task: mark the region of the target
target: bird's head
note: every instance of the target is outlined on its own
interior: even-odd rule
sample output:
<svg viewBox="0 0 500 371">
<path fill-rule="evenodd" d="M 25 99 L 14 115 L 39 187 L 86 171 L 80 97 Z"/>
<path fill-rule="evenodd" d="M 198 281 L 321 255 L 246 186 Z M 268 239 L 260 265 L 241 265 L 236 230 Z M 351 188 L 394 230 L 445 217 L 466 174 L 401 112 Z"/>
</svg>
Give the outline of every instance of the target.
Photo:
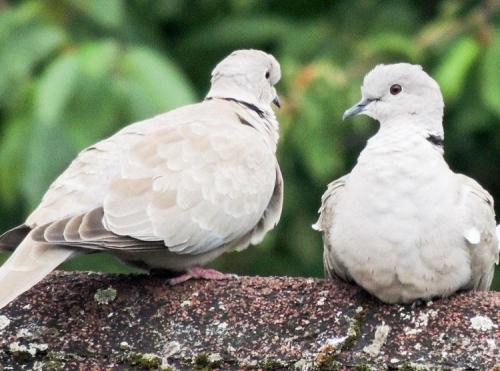
<svg viewBox="0 0 500 371">
<path fill-rule="evenodd" d="M 280 104 L 279 99 L 274 86 L 281 78 L 281 73 L 280 66 L 276 59 L 271 55 L 262 51 L 249 49 L 250 50 L 238 50 L 233 52 L 219 63 L 212 72 L 211 87 L 206 98 L 231 98 L 252 104 L 265 111 L 271 111 L 271 104 L 275 103 L 279 108 Z"/>
<path fill-rule="evenodd" d="M 378 120 L 382 125 L 388 120 L 403 118 L 407 116 L 426 117 L 432 120 L 436 119 L 441 125 L 444 105 L 443 98 L 437 82 L 424 72 L 421 66 L 404 63 L 385 65 L 378 65 L 365 76 L 362 87 L 362 100 L 344 112 L 343 119 L 359 114 L 364 114 Z"/>
</svg>

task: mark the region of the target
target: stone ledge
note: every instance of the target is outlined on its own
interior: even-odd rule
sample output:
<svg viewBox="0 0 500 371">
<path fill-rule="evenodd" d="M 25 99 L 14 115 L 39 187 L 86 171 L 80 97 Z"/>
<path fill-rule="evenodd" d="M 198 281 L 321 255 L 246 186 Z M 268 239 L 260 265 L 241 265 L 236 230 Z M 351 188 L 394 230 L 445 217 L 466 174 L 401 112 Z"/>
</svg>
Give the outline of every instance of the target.
<svg viewBox="0 0 500 371">
<path fill-rule="evenodd" d="M 325 370 L 350 369 L 446 369 L 459 368 L 486 369 L 493 368 L 499 360 L 500 338 L 500 292 L 464 293 L 415 308 L 382 304 L 354 286 L 341 282 L 307 278 L 271 277 L 239 277 L 229 281 L 190 281 L 175 287 L 168 286 L 164 277 L 156 276 L 56 272 L 16 301 L 0 311 L 0 362 L 4 370 L 21 368 L 50 370 L 63 369 L 200 369 Z"/>
</svg>

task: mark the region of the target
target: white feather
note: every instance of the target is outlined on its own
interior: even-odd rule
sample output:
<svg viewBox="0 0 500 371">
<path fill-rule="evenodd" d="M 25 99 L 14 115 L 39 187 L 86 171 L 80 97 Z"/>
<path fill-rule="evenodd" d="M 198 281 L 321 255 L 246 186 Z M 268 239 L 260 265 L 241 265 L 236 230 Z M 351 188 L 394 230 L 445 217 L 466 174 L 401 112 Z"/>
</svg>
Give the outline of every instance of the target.
<svg viewBox="0 0 500 371">
<path fill-rule="evenodd" d="M 464 234 L 465 239 L 471 244 L 476 245 L 480 243 L 481 237 L 480 233 L 478 229 L 474 227 L 470 227 L 472 228 L 467 229 Z"/>
</svg>

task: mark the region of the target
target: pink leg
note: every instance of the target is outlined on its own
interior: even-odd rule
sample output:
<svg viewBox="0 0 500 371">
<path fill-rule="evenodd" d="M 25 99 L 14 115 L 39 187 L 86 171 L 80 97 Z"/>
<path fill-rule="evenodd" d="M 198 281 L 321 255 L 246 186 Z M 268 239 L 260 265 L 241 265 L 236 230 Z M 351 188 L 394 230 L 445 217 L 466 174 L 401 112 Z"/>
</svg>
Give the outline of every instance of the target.
<svg viewBox="0 0 500 371">
<path fill-rule="evenodd" d="M 221 280 L 228 279 L 234 276 L 230 274 L 225 274 L 216 270 L 208 268 L 204 268 L 200 266 L 194 266 L 190 268 L 185 273 L 177 277 L 173 278 L 168 281 L 170 285 L 176 285 L 184 282 L 191 279 Z"/>
<path fill-rule="evenodd" d="M 181 275 L 174 278 L 170 278 L 168 281 L 168 284 L 172 286 L 182 283 L 191 279 L 192 278 L 193 278 L 189 273 L 185 273 Z"/>
</svg>

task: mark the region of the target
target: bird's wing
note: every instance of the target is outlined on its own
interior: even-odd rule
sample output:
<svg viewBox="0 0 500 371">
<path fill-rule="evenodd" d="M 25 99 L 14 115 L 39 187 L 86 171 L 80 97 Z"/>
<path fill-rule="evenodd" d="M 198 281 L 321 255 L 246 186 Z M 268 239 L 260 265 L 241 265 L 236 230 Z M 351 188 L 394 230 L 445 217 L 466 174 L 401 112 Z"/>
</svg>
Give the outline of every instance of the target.
<svg viewBox="0 0 500 371">
<path fill-rule="evenodd" d="M 112 164 L 115 168 L 103 172 L 100 165 L 93 166 L 91 155 L 102 157 L 107 156 L 104 144 L 92 151 L 71 166 L 75 169 L 69 178 L 62 176 L 58 186 L 44 198 L 57 204 L 57 210 L 64 209 L 65 203 L 71 204 L 74 198 L 78 199 L 78 189 L 86 196 L 88 175 L 95 172 L 95 181 L 107 183 L 105 187 L 98 187 L 102 195 L 101 203 L 87 202 L 90 209 L 62 217 L 44 225 L 34 235 L 35 239 L 77 247 L 130 249 L 141 250 L 161 248 L 163 243 L 172 252 L 183 254 L 201 254 L 240 238 L 254 229 L 262 218 L 273 197 L 276 182 L 281 180 L 277 174 L 275 156 L 261 136 L 253 127 L 242 123 L 239 115 L 234 112 L 234 103 L 213 102 L 203 109 L 193 112 L 188 110 L 174 116 L 177 125 L 160 125 L 123 133 L 123 137 L 113 138 L 112 150 L 118 145 L 121 149 L 119 159 Z M 268 218 L 263 217 L 262 230 L 269 230 Z M 68 201 L 64 202 L 64 197 L 70 188 L 74 191 Z M 47 202 L 46 213 L 50 213 L 51 202 Z M 120 139 L 129 140 L 130 144 L 125 146 Z M 252 117 L 245 117 L 246 124 Z M 63 197 L 56 193 L 63 190 Z"/>
<path fill-rule="evenodd" d="M 22 241 L 28 234 L 30 232 L 31 228 L 24 224 L 22 224 L 7 231 L 0 235 L 0 249 L 11 251 L 15 249 Z"/>
<path fill-rule="evenodd" d="M 255 245 L 261 242 L 267 232 L 274 228 L 279 222 L 282 210 L 284 185 L 280 168 L 278 163 L 276 160 L 275 166 L 276 174 L 276 178 L 273 193 L 269 203 L 260 220 L 252 232 L 252 234 L 250 242 Z"/>
<path fill-rule="evenodd" d="M 325 193 L 323 194 L 321 206 L 319 210 L 320 215 L 318 221 L 313 225 L 313 229 L 322 232 L 323 236 L 324 251 L 323 258 L 325 273 L 327 277 L 333 277 L 334 274 L 345 280 L 351 280 L 347 270 L 338 258 L 334 249 L 330 242 L 330 236 L 335 220 L 336 208 L 344 190 L 348 175 L 345 175 L 329 184 Z"/>
<path fill-rule="evenodd" d="M 69 246 L 83 249 L 106 250 L 120 250 L 130 252 L 145 252 L 165 249 L 165 245 L 163 240 L 154 241 L 138 239 L 130 236 L 120 235 L 107 230 L 103 223 L 104 212 L 102 208 L 97 208 L 87 213 L 64 219 L 38 227 L 32 230 L 31 239 L 37 242 Z M 260 243 L 267 232 L 274 228 L 278 222 L 281 214 L 283 199 L 283 181 L 279 167 L 276 162 L 276 180 L 273 193 L 267 207 L 258 222 L 250 233 L 247 243 L 239 247 L 246 248 L 248 243 L 255 244 Z"/>
<path fill-rule="evenodd" d="M 472 275 L 470 284 L 471 288 L 478 290 L 488 290 L 492 282 L 494 271 L 494 263 L 498 264 L 499 254 L 499 244 L 496 227 L 493 199 L 489 193 L 485 190 L 474 180 L 461 174 L 457 174 L 461 190 L 459 201 L 463 207 L 465 218 L 464 238 L 467 242 L 471 259 L 471 263 Z"/>
</svg>

